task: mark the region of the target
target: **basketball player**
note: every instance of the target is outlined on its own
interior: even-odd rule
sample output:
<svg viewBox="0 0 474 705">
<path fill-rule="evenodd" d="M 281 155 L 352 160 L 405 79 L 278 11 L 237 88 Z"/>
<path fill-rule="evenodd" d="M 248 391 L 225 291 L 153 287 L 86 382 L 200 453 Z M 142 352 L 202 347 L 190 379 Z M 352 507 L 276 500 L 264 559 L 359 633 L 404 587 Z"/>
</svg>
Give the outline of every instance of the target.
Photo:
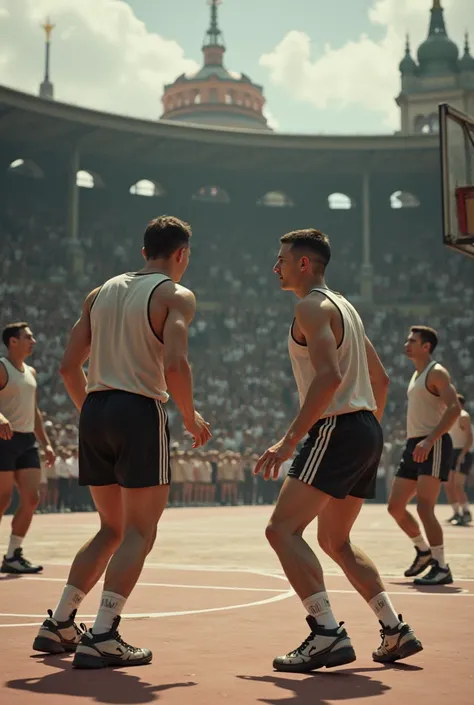
<svg viewBox="0 0 474 705">
<path fill-rule="evenodd" d="M 462 408 L 461 413 L 451 428 L 450 433 L 453 445 L 453 453 L 450 472 L 446 490 L 453 508 L 454 514 L 449 523 L 462 526 L 469 524 L 472 520 L 468 499 L 465 490 L 466 481 L 472 467 L 472 454 L 471 449 L 474 443 L 470 414 L 465 410 L 465 399 L 463 395 L 457 394 L 458 399 Z"/>
<path fill-rule="evenodd" d="M 354 307 L 341 295 L 329 289 L 325 282 L 325 270 L 330 260 L 331 252 L 328 238 L 317 229 L 293 231 L 281 237 L 281 245 L 274 271 L 279 276 L 281 288 L 295 293 L 299 300 L 289 335 L 289 353 L 302 407 L 283 439 L 267 450 L 256 463 L 255 472 L 276 480 L 281 466 L 292 456 L 299 441 L 306 438 L 285 479 L 274 511 L 266 531 L 267 538 L 277 554 L 286 576 L 308 612 L 307 619 L 311 632 L 298 648 L 273 660 L 274 668 L 280 671 L 307 672 L 317 668 L 337 666 L 355 661 L 355 653 L 346 630 L 336 621 L 327 595 L 321 563 L 303 538 L 305 528 L 318 516 L 318 540 L 321 547 L 342 569 L 354 587 L 368 603 L 382 626 L 382 645 L 372 654 L 375 661 L 392 662 L 416 653 L 423 648 L 412 630 L 395 611 L 375 566 L 365 554 L 351 543 L 350 532 L 366 498 L 374 497 L 377 471 L 383 445 L 383 437 L 379 422 L 383 414 L 387 394 L 388 378 L 375 350 L 365 334 L 362 321 Z"/>
<path fill-rule="evenodd" d="M 22 544 L 31 523 L 33 515 L 39 503 L 39 490 L 41 482 L 41 466 L 38 448 L 38 441 L 43 447 L 47 464 L 51 467 L 54 463 L 55 455 L 44 427 L 42 416 L 37 404 L 37 382 L 36 371 L 24 362 L 32 354 L 36 340 L 27 322 L 16 322 L 6 326 L 3 331 L 2 338 L 7 350 L 7 356 L 0 358 L 0 519 L 8 508 L 12 498 L 14 482 L 17 486 L 19 497 L 19 505 L 14 515 L 11 526 L 12 530 L 8 547 L 1 568 L 1 572 L 18 574 L 27 573 L 39 573 L 43 566 L 32 564 L 23 554 Z"/>
<path fill-rule="evenodd" d="M 415 371 L 408 386 L 407 431 L 407 440 L 400 464 L 394 480 L 387 509 L 414 544 L 416 554 L 413 563 L 403 574 L 407 577 L 417 576 L 430 566 L 429 572 L 421 578 L 415 578 L 414 583 L 421 585 L 449 584 L 453 582 L 451 571 L 445 560 L 442 528 L 435 515 L 435 508 L 441 487 L 441 482 L 447 482 L 451 465 L 452 443 L 449 431 L 460 413 L 460 405 L 448 371 L 431 358 L 439 340 L 436 331 L 428 326 L 411 326 L 405 346 L 406 355 L 414 363 Z M 407 509 L 408 502 L 416 495 L 417 511 L 425 531 L 427 542 L 422 535 L 420 527 L 414 516 Z"/>
<path fill-rule="evenodd" d="M 210 438 L 209 426 L 194 408 L 192 375 L 188 360 L 188 327 L 194 317 L 196 304 L 192 292 L 178 284 L 188 265 L 191 228 L 175 217 L 164 216 L 151 221 L 145 231 L 143 253 L 146 263 L 142 271 L 116 276 L 87 296 L 80 319 L 73 328 L 61 365 L 61 371 L 68 393 L 80 412 L 79 435 L 79 483 L 89 485 L 101 522 L 100 530 L 77 554 L 58 605 L 41 627 L 33 645 L 34 649 L 51 653 L 76 650 L 73 666 L 83 668 L 146 664 L 152 659 L 150 649 L 131 647 L 117 633 L 121 612 L 141 573 L 145 558 L 154 543 L 158 522 L 167 502 L 170 484 L 169 435 L 165 403 L 171 393 L 196 447 L 204 445 Z M 74 622 L 76 611 L 85 596 L 99 580 L 106 567 L 104 587 L 98 613 L 91 631 L 82 633 Z M 83 364 L 90 357 L 88 378 L 84 375 Z"/>
</svg>

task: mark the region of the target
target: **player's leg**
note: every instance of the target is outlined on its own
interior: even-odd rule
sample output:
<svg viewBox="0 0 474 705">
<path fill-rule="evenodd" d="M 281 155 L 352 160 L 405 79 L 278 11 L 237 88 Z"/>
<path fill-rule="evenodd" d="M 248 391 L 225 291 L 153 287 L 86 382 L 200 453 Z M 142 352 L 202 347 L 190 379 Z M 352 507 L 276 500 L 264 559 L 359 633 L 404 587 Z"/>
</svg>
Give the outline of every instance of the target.
<svg viewBox="0 0 474 705">
<path fill-rule="evenodd" d="M 330 499 L 329 495 L 293 477 L 287 477 L 284 482 L 276 505 L 266 530 L 266 537 L 277 555 L 287 578 L 308 612 L 307 621 L 311 629 L 311 634 L 297 649 L 274 659 L 273 667 L 281 671 L 305 672 L 325 666 L 329 667 L 351 662 L 355 660 L 355 654 L 347 633 L 338 623 L 333 614 L 326 590 L 321 564 L 312 550 L 303 538 L 303 533 L 306 528 L 324 508 Z"/>
<path fill-rule="evenodd" d="M 469 500 L 466 491 L 465 491 L 467 479 L 470 473 L 472 466 L 472 454 L 468 453 L 465 457 L 459 472 L 456 472 L 456 479 L 455 477 L 457 495 L 460 506 L 460 515 L 455 524 L 464 526 L 468 524 L 472 521 L 472 515 L 469 504 Z"/>
<path fill-rule="evenodd" d="M 456 475 L 458 474 L 455 468 L 451 468 L 449 475 L 448 481 L 444 484 L 444 488 L 446 496 L 448 502 L 451 506 L 453 511 L 453 515 L 448 519 L 448 523 L 455 522 L 460 518 L 460 507 L 458 495 L 458 489 L 456 481 Z"/>
<path fill-rule="evenodd" d="M 318 517 L 318 542 L 321 547 L 341 568 L 352 585 L 366 601 L 383 627 L 384 635 L 381 646 L 373 655 L 375 660 L 383 662 L 391 662 L 405 658 L 419 652 L 423 648 L 412 630 L 395 610 L 385 588 L 376 566 L 368 556 L 350 541 L 350 533 L 364 502 L 362 498 L 349 496 L 341 500 L 332 498 Z"/>
<path fill-rule="evenodd" d="M 22 544 L 30 526 L 32 519 L 40 500 L 40 488 L 41 472 L 39 467 L 25 467 L 14 472 L 14 481 L 16 485 L 19 499 L 18 506 L 12 519 L 10 540 L 2 568 L 3 572 L 20 573 L 37 573 L 42 570 L 42 566 L 33 564 L 23 556 Z"/>
<path fill-rule="evenodd" d="M 48 653 L 61 653 L 75 650 L 83 633 L 75 624 L 75 616 L 84 598 L 96 584 L 103 574 L 111 556 L 120 543 L 122 536 L 122 519 L 121 488 L 116 484 L 106 486 L 92 487 L 91 492 L 100 521 L 99 531 L 77 553 L 70 569 L 66 584 L 55 609 L 49 611 L 49 616 L 39 630 L 33 644 L 33 649 Z"/>
<path fill-rule="evenodd" d="M 388 511 L 408 537 L 410 538 L 415 548 L 415 557 L 413 563 L 403 574 L 407 577 L 412 577 L 418 575 L 431 564 L 432 558 L 429 543 L 424 539 L 420 526 L 412 513 L 407 510 L 407 505 L 415 495 L 417 491 L 417 480 L 411 478 L 395 476 L 388 504 Z"/>
</svg>

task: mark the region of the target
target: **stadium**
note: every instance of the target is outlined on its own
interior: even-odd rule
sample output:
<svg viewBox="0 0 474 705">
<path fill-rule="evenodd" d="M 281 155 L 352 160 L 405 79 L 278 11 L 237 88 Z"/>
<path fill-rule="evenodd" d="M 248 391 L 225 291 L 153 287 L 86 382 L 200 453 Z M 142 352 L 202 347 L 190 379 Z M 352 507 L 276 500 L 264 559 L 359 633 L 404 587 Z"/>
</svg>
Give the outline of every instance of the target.
<svg viewBox="0 0 474 705">
<path fill-rule="evenodd" d="M 189 336 L 197 407 L 214 430 L 208 454 L 195 454 L 172 400 L 167 404 L 174 447 L 188 452 L 189 470 L 170 498 L 191 533 L 194 519 L 189 506 L 212 507 L 201 512 L 222 512 L 216 520 L 204 517 L 196 530 L 202 553 L 206 521 L 234 521 L 231 508 L 215 505 L 266 505 L 275 503 L 281 483 L 267 483 L 251 474 L 256 457 L 283 435 L 299 404 L 286 348 L 294 301 L 280 292 L 273 271 L 280 236 L 293 229 L 317 227 L 330 236 L 333 253 L 327 284 L 358 306 L 368 335 L 379 352 L 391 380 L 383 425 L 385 442 L 374 504 L 386 503 L 405 440 L 406 390 L 411 370 L 403 348 L 411 324 L 427 323 L 441 333 L 436 355 L 450 371 L 456 388 L 466 396 L 466 410 L 474 414 L 474 325 L 472 261 L 443 246 L 439 125 L 436 120 L 438 104 L 444 101 L 474 115 L 474 63 L 467 43 L 458 67 L 443 42 L 427 43 L 440 20 L 434 3 L 428 40 L 418 52 L 418 65 L 408 51 L 400 66 L 402 88 L 397 100 L 401 110 L 401 130 L 393 134 L 370 136 L 295 135 L 271 131 L 262 116 L 262 89 L 247 79 L 209 70 L 209 62 L 222 63 L 219 32 L 211 21 L 204 67 L 199 74 L 166 87 L 163 118 L 153 122 L 106 113 L 54 101 L 48 73 L 39 96 L 0 86 L 0 293 L 2 326 L 13 320 L 28 321 L 37 341 L 31 363 L 37 371 L 41 407 L 50 437 L 62 461 L 75 456 L 78 415 L 64 388 L 58 369 L 68 333 L 79 315 L 85 295 L 112 275 L 141 268 L 142 236 L 147 223 L 159 214 L 172 214 L 192 224 L 192 257 L 183 283 L 195 292 L 199 308 Z M 92 511 L 91 499 L 72 475 L 57 474 L 54 469 L 44 470 L 40 513 Z M 249 589 L 279 592 L 275 566 L 271 563 Z M 444 61 L 459 81 L 448 89 L 434 83 L 435 71 Z M 242 537 L 237 543 L 233 568 L 252 559 Z M 55 580 L 68 554 L 63 546 L 53 556 Z M 251 542 L 263 515 L 254 514 L 246 538 Z M 53 541 L 60 523 L 45 525 L 46 541 Z M 310 702 L 310 690 L 303 688 L 290 702 Z M 464 538 L 452 537 L 459 556 L 466 556 Z M 334 702 L 347 695 L 333 696 L 326 685 L 321 703 Z M 467 557 L 461 559 L 463 576 L 474 578 Z M 384 572 L 402 568 L 401 551 Z M 180 548 L 174 544 L 159 563 L 168 563 Z M 72 514 L 61 525 L 72 541 Z M 363 684 L 361 697 L 384 694 Z M 178 568 L 169 574 L 169 584 L 180 583 Z M 1 622 L 14 625 L 16 609 Z M 474 501 L 473 475 L 466 488 Z M 195 610 L 212 610 L 205 599 Z M 83 697 L 93 697 L 89 688 L 81 685 Z M 238 589 L 246 589 L 246 582 L 237 575 Z M 136 697 L 128 684 L 127 697 Z"/>
</svg>

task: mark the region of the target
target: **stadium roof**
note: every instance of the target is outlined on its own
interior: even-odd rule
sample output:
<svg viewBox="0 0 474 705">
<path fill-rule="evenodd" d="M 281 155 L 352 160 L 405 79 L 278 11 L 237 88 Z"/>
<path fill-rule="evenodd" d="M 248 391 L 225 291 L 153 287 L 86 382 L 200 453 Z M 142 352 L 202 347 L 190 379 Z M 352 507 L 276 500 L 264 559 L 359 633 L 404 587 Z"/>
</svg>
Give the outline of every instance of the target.
<svg viewBox="0 0 474 705">
<path fill-rule="evenodd" d="M 148 121 L 81 108 L 76 106 L 48 100 L 0 86 L 0 139 L 3 151 L 8 144 L 8 152 L 17 151 L 26 157 L 25 150 L 31 149 L 32 153 L 55 150 L 69 152 L 76 144 L 84 155 L 127 161 L 183 167 L 216 164 L 227 169 L 258 169 L 299 173 L 322 171 L 328 173 L 360 173 L 367 169 L 374 173 L 415 172 L 431 172 L 438 169 L 438 137 L 425 135 L 328 136 L 269 133 L 256 130 L 199 126 L 163 121 Z"/>
</svg>

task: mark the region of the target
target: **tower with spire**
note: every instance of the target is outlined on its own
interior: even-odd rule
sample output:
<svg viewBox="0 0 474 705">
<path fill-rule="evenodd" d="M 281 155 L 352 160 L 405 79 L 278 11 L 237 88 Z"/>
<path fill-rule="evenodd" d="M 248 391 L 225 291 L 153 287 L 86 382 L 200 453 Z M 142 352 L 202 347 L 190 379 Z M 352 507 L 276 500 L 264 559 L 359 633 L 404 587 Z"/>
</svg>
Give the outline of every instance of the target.
<svg viewBox="0 0 474 705">
<path fill-rule="evenodd" d="M 55 26 L 55 25 L 51 23 L 51 19 L 49 17 L 42 26 L 45 32 L 45 69 L 44 78 L 40 86 L 39 94 L 41 98 L 53 100 L 54 98 L 54 87 L 50 79 L 50 61 L 51 39 L 52 32 Z"/>
<path fill-rule="evenodd" d="M 408 36 L 406 41 L 405 54 L 399 66 L 401 77 L 401 91 L 396 101 L 401 111 L 401 134 L 427 133 L 432 134 L 438 132 L 438 104 L 446 101 L 467 114 L 474 114 L 474 59 L 471 54 L 467 32 L 465 38 L 464 54 L 460 59 L 458 46 L 448 36 L 441 0 L 433 0 L 427 37 L 417 49 L 417 62 L 412 56 Z"/>
<path fill-rule="evenodd" d="M 199 71 L 192 75 L 181 74 L 172 84 L 165 85 L 162 98 L 163 112 L 160 119 L 199 124 L 246 128 L 269 131 L 263 112 L 265 101 L 262 87 L 252 82 L 248 76 L 229 71 L 224 65 L 224 59 L 226 48 L 222 32 L 219 26 L 218 8 L 222 0 L 209 0 L 210 10 L 210 23 L 206 32 L 202 48 L 203 56 L 203 64 Z"/>
</svg>

